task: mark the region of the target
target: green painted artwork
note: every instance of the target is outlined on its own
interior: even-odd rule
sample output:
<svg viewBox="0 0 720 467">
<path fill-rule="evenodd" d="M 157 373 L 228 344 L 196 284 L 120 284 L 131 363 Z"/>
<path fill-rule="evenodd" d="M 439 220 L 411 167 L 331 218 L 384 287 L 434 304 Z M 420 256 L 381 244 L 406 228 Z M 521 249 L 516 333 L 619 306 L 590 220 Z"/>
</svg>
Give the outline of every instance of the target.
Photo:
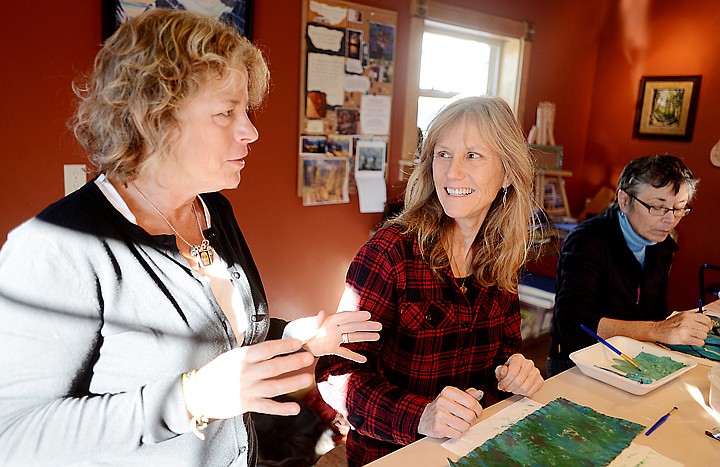
<svg viewBox="0 0 720 467">
<path fill-rule="evenodd" d="M 648 384 L 661 379 L 685 367 L 685 363 L 679 362 L 667 356 L 658 356 L 645 352 L 640 352 L 634 359 L 640 367 L 639 370 L 628 362 L 623 359 L 617 358 L 613 359 L 614 363 L 611 367 L 617 370 L 628 378 L 641 383 L 642 384 L 646 383 Z"/>
<path fill-rule="evenodd" d="M 451 467 L 496 466 L 500 467 L 525 466 L 603 466 L 608 464 L 624 450 L 645 427 L 639 424 L 622 419 L 607 416 L 596 411 L 589 407 L 579 405 L 563 398 L 557 398 L 514 424 L 457 461 L 447 460 Z"/>
<path fill-rule="evenodd" d="M 671 345 L 667 344 L 665 345 L 673 350 L 682 352 L 687 354 L 704 358 L 714 361 L 720 361 L 720 322 L 718 318 L 712 317 L 712 322 L 713 326 L 707 336 L 704 346 L 678 345 Z"/>
</svg>

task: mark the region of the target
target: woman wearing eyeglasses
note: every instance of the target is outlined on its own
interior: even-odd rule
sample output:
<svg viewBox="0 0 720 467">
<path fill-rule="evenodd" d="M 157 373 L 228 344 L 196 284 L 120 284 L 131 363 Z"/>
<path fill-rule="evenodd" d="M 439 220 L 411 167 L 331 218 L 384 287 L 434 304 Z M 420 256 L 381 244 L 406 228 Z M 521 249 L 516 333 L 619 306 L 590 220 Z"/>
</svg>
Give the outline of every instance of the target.
<svg viewBox="0 0 720 467">
<path fill-rule="evenodd" d="M 667 319 L 669 313 L 667 299 L 669 272 L 677 245 L 670 235 L 683 217 L 691 212 L 690 202 L 694 195 L 699 181 L 679 158 L 669 155 L 652 155 L 633 160 L 621 172 L 615 200 L 607 211 L 580 224 L 563 243 L 558 264 L 556 283 L 556 299 L 547 366 L 548 377 L 574 366 L 568 355 L 597 341 L 580 329 L 582 323 L 604 338 L 620 335 L 643 341 L 688 345 L 703 345 L 711 326 L 710 318 L 700 313 L 684 312 Z"/>
</svg>

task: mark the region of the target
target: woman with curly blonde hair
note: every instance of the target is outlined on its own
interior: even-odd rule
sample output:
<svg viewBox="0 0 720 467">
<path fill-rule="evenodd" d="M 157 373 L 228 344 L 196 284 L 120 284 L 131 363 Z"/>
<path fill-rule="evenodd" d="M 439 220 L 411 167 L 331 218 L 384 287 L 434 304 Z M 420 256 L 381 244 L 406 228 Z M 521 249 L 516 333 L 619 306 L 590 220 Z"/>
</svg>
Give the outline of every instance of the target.
<svg viewBox="0 0 720 467">
<path fill-rule="evenodd" d="M 383 325 L 380 341 L 353 344 L 349 347 L 368 357 L 368 362 L 361 366 L 332 357 L 322 357 L 315 370 L 320 390 L 327 401 L 346 416 L 354 428 L 348 436 L 347 449 L 349 465 L 363 465 L 423 436 L 458 438 L 476 422 L 482 411 L 480 400 L 486 406 L 512 394 L 533 395 L 544 382 L 533 362 L 518 353 L 521 344 L 519 303 L 517 293 L 518 274 L 526 254 L 531 213 L 532 161 L 519 126 L 508 105 L 497 97 L 470 97 L 450 103 L 432 120 L 421 148 L 420 160 L 408 182 L 404 212 L 388 222 L 362 247 L 349 269 L 340 309 L 367 310 Z"/>
<path fill-rule="evenodd" d="M 99 176 L 12 231 L 0 254 L 0 357 L 3 376 L 0 380 L 0 411 L 6 416 L 0 436 L 3 465 L 256 465 L 257 447 L 250 412 L 292 416 L 300 410 L 297 403 L 272 400 L 276 396 L 310 386 L 312 357 L 332 353 L 360 362 L 365 358 L 339 345 L 350 337 L 354 342 L 377 338 L 378 325 L 364 312 L 323 315 L 288 324 L 270 317 L 260 277 L 229 202 L 219 191 L 238 187 L 251 145 L 259 136 L 247 113 L 260 104 L 267 90 L 268 69 L 259 50 L 229 26 L 205 16 L 157 8 L 128 21 L 104 44 L 86 85 L 76 87 L 81 100 L 73 128 L 79 140 L 87 150 Z"/>
</svg>

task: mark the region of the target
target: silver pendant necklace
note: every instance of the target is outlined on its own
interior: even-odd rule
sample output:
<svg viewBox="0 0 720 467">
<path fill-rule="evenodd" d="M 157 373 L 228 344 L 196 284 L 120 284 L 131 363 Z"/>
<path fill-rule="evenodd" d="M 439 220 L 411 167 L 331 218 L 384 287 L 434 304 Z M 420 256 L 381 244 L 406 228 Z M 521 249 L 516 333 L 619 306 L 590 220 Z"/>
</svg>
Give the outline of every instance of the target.
<svg viewBox="0 0 720 467">
<path fill-rule="evenodd" d="M 173 226 L 166 217 L 139 189 L 132 181 L 130 183 L 144 200 L 157 212 L 175 234 L 189 247 L 191 256 L 195 258 L 197 265 L 201 268 L 209 266 L 212 264 L 214 257 L 214 252 L 208 241 L 204 236 L 200 221 L 199 216 L 195 207 L 195 202 L 192 202 L 191 209 L 195 217 L 202 241 L 200 245 L 193 245 L 184 238 Z"/>
</svg>

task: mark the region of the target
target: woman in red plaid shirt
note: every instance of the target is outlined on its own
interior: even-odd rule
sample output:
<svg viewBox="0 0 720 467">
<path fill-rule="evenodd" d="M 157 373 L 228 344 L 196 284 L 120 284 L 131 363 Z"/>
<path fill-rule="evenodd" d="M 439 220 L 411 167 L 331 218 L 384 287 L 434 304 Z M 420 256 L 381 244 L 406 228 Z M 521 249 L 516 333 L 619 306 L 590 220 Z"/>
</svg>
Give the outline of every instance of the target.
<svg viewBox="0 0 720 467">
<path fill-rule="evenodd" d="M 533 166 L 521 128 L 506 103 L 497 97 L 472 97 L 456 101 L 443 109 L 430 125 L 421 149 L 420 160 L 408 183 L 404 212 L 390 221 L 363 246 L 349 268 L 340 310 L 368 310 L 383 327 L 380 341 L 353 343 L 351 333 L 349 348 L 368 357 L 367 363 L 360 364 L 335 357 L 322 357 L 315 368 L 319 389 L 328 403 L 347 417 L 353 428 L 346 439 L 349 465 L 363 465 L 423 437 L 458 438 L 479 420 L 483 408 L 513 394 L 532 396 L 544 382 L 534 363 L 518 353 L 521 344 L 519 303 L 517 293 L 518 273 L 527 252 Z"/>
</svg>

